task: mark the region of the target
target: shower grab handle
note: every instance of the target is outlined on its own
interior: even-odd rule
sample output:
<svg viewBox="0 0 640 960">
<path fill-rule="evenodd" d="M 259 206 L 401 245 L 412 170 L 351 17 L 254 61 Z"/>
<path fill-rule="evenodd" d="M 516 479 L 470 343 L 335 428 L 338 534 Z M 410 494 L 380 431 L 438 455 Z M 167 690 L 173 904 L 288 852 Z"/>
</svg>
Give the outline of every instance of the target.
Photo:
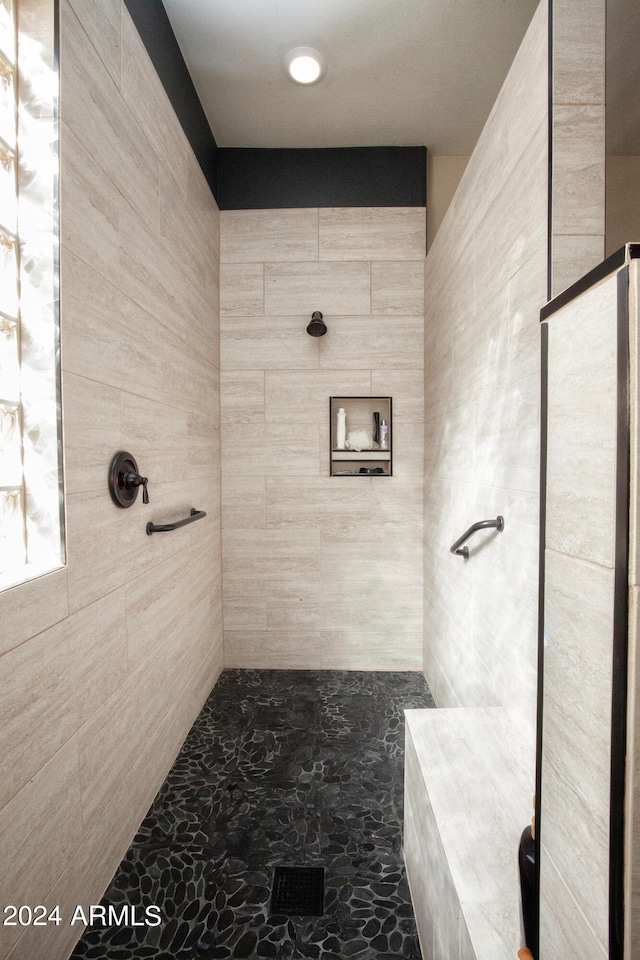
<svg viewBox="0 0 640 960">
<path fill-rule="evenodd" d="M 173 523 L 163 524 L 155 524 L 149 521 L 146 526 L 146 531 L 149 536 L 156 532 L 169 532 L 189 524 L 206 516 L 206 512 L 192 508 L 189 516 L 179 521 Z"/>
<path fill-rule="evenodd" d="M 450 548 L 450 552 L 468 559 L 469 555 L 469 550 L 467 546 L 462 546 L 473 534 L 479 530 L 489 528 L 496 528 L 500 533 L 504 528 L 504 518 L 500 515 L 495 519 L 484 520 L 474 523 Z"/>
</svg>

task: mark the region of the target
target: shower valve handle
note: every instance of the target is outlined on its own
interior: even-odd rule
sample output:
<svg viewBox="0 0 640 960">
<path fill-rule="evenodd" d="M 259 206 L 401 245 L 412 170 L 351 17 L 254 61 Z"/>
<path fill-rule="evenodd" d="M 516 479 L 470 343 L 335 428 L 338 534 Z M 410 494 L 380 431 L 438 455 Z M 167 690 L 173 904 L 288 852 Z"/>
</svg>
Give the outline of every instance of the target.
<svg viewBox="0 0 640 960">
<path fill-rule="evenodd" d="M 143 492 L 142 501 L 145 505 L 149 503 L 149 498 L 147 486 L 148 482 L 148 478 L 142 476 L 138 473 L 132 471 L 128 471 L 122 475 L 121 485 L 126 489 L 130 489 L 141 486 L 143 487 Z"/>
</svg>

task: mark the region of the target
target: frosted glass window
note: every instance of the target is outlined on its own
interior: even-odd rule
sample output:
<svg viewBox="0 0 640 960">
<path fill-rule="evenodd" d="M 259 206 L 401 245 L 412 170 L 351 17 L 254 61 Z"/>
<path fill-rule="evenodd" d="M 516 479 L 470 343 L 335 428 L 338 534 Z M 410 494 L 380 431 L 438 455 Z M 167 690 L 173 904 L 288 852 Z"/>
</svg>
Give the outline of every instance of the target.
<svg viewBox="0 0 640 960">
<path fill-rule="evenodd" d="M 0 53 L 7 62 L 14 63 L 16 41 L 15 34 L 15 20 L 13 0 L 1 0 L 0 5 Z"/>
<path fill-rule="evenodd" d="M 18 268 L 17 245 L 14 239 L 8 236 L 0 225 L 0 310 L 5 316 L 18 317 Z"/>
<path fill-rule="evenodd" d="M 0 568 L 5 569 L 13 566 L 17 557 L 21 556 L 26 559 L 26 552 L 24 518 L 24 513 L 21 490 L 7 491 L 0 490 Z"/>
<path fill-rule="evenodd" d="M 13 151 L 3 146 L 0 140 L 0 222 L 14 237 L 17 230 L 17 208 L 16 175 Z"/>
<path fill-rule="evenodd" d="M 3 400 L 7 401 L 19 401 L 20 395 L 20 371 L 18 345 L 18 332 L 17 323 L 10 320 L 0 314 L 0 383 L 2 384 Z"/>
<path fill-rule="evenodd" d="M 57 182 L 58 170 L 57 125 L 58 83 L 55 52 L 56 32 L 54 0 L 0 0 L 0 590 L 65 564 L 63 509 L 59 346 Z"/>
</svg>

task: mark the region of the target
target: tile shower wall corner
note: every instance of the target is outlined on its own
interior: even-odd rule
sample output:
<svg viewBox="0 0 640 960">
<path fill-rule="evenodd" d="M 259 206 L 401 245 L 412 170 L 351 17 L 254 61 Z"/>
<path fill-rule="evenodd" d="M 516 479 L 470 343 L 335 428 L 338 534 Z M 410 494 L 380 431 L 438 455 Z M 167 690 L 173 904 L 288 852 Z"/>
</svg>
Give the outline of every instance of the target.
<svg viewBox="0 0 640 960">
<path fill-rule="evenodd" d="M 425 672 L 439 706 L 501 705 L 509 713 L 525 742 L 531 743 L 532 786 L 535 721 L 535 700 L 539 406 L 539 311 L 546 297 L 547 148 L 545 136 L 547 115 L 547 53 L 546 4 L 540 4 L 427 258 L 425 274 L 425 379 L 427 419 L 425 426 Z M 502 514 L 506 529 L 467 561 L 449 554 L 449 546 L 472 522 Z"/>
<path fill-rule="evenodd" d="M 61 324 L 68 539 L 68 568 L 1 593 L 0 700 L 3 704 L 2 753 L 8 763 L 0 798 L 3 903 L 59 904 L 66 917 L 76 903 L 97 903 L 222 667 L 218 278 L 219 212 L 126 9 L 119 0 L 96 4 L 81 0 L 61 0 Z M 82 929 L 67 922 L 58 927 L 2 929 L 0 958 L 65 960 Z M 149 480 L 150 504 L 120 511 L 110 500 L 106 480 L 110 457 L 122 447 L 131 450 Z M 208 512 L 205 521 L 170 536 L 146 537 L 145 521 L 179 518 L 194 505 Z"/>
<path fill-rule="evenodd" d="M 551 97 L 553 114 L 551 226 L 552 296 L 559 293 L 603 260 L 605 247 L 605 80 L 606 0 L 583 0 L 578 4 L 565 0 L 553 0 L 553 61 Z"/>
<path fill-rule="evenodd" d="M 221 216 L 221 390 L 222 408 L 225 662 L 227 667 L 364 669 L 368 670 L 422 669 L 422 545 L 418 534 L 422 526 L 423 341 L 425 208 L 361 208 L 353 209 L 222 211 Z M 392 395 L 394 413 L 394 475 L 391 479 L 329 478 L 328 400 L 331 395 Z M 316 340 L 304 332 L 314 309 L 323 312 L 329 333 Z"/>
</svg>

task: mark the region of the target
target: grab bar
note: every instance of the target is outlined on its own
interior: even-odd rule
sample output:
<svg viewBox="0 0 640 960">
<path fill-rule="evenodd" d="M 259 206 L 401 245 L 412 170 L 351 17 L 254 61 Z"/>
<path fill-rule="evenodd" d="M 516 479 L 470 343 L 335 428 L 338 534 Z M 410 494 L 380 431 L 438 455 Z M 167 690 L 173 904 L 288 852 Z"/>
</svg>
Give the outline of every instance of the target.
<svg viewBox="0 0 640 960">
<path fill-rule="evenodd" d="M 189 516 L 179 521 L 173 523 L 163 524 L 155 524 L 149 521 L 146 526 L 146 531 L 149 536 L 156 532 L 169 532 L 198 520 L 206 516 L 206 512 L 197 510 L 192 508 Z"/>
<path fill-rule="evenodd" d="M 500 533 L 504 528 L 504 519 L 501 515 L 495 519 L 485 520 L 474 523 L 450 548 L 450 552 L 464 557 L 467 560 L 469 556 L 469 548 L 461 545 L 477 531 L 481 529 L 492 528 L 496 528 Z"/>
</svg>

